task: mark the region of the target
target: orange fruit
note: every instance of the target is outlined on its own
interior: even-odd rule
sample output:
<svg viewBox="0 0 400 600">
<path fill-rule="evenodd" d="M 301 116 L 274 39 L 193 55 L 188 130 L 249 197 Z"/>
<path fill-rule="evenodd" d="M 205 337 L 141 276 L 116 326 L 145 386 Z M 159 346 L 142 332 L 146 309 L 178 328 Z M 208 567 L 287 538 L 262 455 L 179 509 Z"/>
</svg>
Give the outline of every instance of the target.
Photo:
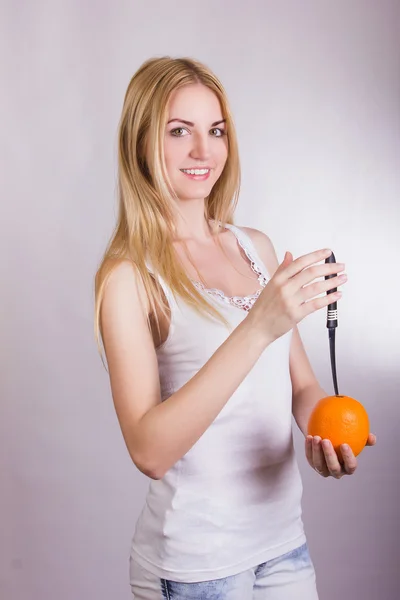
<svg viewBox="0 0 400 600">
<path fill-rule="evenodd" d="M 349 445 L 356 457 L 362 451 L 366 444 L 369 434 L 369 420 L 367 412 L 361 403 L 349 396 L 337 395 L 323 398 L 316 404 L 310 416 L 308 424 L 308 434 L 330 440 L 340 460 L 342 461 L 340 449 L 340 445 L 345 443 Z"/>
</svg>

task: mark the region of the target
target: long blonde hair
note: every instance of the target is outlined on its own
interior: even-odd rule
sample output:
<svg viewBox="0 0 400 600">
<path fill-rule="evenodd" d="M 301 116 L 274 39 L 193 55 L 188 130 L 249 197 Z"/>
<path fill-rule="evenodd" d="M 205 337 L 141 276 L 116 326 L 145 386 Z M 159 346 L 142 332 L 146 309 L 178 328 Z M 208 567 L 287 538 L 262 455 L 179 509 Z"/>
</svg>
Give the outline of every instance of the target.
<svg viewBox="0 0 400 600">
<path fill-rule="evenodd" d="M 156 306 L 166 315 L 168 311 L 161 288 L 157 283 L 157 274 L 162 277 L 174 295 L 180 297 L 201 314 L 217 319 L 229 326 L 225 318 L 205 298 L 196 288 L 184 270 L 173 246 L 173 237 L 175 229 L 173 192 L 167 177 L 164 159 L 164 137 L 168 116 L 168 103 L 172 92 L 188 84 L 200 83 L 214 92 L 220 101 L 223 117 L 227 121 L 228 155 L 223 171 L 205 201 L 205 219 L 214 221 L 210 228 L 215 234 L 219 221 L 232 224 L 240 187 L 240 164 L 235 129 L 225 90 L 219 80 L 204 64 L 189 58 L 162 57 L 150 59 L 143 64 L 132 77 L 125 95 L 118 133 L 118 216 L 116 225 L 95 277 L 95 336 L 101 353 L 100 336 L 103 337 L 100 314 L 105 287 L 112 270 L 123 260 L 131 261 L 142 279 L 151 309 L 150 313 L 159 327 Z M 154 276 L 148 271 L 146 261 L 150 263 Z"/>
</svg>

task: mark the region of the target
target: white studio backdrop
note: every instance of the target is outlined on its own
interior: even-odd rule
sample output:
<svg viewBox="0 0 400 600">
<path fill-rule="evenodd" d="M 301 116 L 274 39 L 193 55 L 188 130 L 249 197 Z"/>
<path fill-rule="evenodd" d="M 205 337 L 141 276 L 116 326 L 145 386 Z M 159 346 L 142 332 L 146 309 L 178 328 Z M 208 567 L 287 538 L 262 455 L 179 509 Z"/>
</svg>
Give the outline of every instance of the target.
<svg viewBox="0 0 400 600">
<path fill-rule="evenodd" d="M 304 517 L 322 600 L 382 600 L 400 597 L 398 561 L 400 475 L 397 467 L 400 367 L 398 304 L 399 291 L 400 95 L 400 2 L 393 0 L 320 1 L 316 0 L 167 2 L 40 1 L 1 3 L 0 61 L 2 77 L 1 112 L 1 259 L 0 579 L 0 600 L 129 600 L 128 559 L 131 536 L 147 489 L 147 479 L 131 464 L 117 423 L 108 382 L 93 337 L 93 277 L 114 224 L 116 209 L 116 132 L 125 90 L 133 73 L 146 58 L 163 55 L 196 57 L 209 65 L 223 81 L 231 101 L 238 129 L 244 181 L 235 223 L 259 228 L 271 236 L 281 260 L 287 248 L 295 257 L 321 247 L 331 247 L 350 275 L 339 308 L 337 356 L 340 391 L 364 402 L 379 444 L 362 452 L 356 475 L 338 481 L 321 479 L 306 465 L 300 435 L 294 436 L 304 483 Z M 332 393 L 325 310 L 306 319 L 299 327 L 315 371 L 326 392 Z"/>
</svg>

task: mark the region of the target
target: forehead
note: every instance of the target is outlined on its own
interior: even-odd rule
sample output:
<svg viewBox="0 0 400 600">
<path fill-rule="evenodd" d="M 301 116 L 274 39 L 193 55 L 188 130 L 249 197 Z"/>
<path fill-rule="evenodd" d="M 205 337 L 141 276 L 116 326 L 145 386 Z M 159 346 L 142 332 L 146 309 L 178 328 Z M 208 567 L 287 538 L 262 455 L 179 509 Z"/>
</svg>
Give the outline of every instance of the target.
<svg viewBox="0 0 400 600">
<path fill-rule="evenodd" d="M 215 121 L 223 118 L 221 106 L 218 98 L 214 92 L 207 87 L 201 84 L 190 84 L 178 89 L 172 93 L 169 103 L 168 110 L 168 119 L 172 118 L 189 120 L 194 122 L 204 119 L 208 121 Z"/>
</svg>

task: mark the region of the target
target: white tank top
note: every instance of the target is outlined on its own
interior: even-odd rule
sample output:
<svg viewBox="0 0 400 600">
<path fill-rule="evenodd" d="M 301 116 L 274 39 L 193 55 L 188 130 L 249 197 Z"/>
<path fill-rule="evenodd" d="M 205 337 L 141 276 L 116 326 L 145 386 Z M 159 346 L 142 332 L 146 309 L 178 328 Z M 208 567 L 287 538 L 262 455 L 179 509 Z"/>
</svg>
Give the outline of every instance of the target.
<svg viewBox="0 0 400 600">
<path fill-rule="evenodd" d="M 294 452 L 292 436 L 292 392 L 289 368 L 290 331 L 268 346 L 213 422 L 191 449 L 158 480 L 151 480 L 144 507 L 137 521 L 131 549 L 131 558 L 158 577 L 181 582 L 203 581 L 228 577 L 288 552 L 305 542 L 301 513 L 302 485 Z M 180 299 L 175 298 L 161 277 L 160 283 L 169 302 L 171 311 L 171 323 L 168 339 L 157 350 L 162 401 L 174 393 L 196 374 L 230 334 L 225 325 L 202 317 Z M 225 297 L 219 290 L 207 290 L 203 290 L 234 327 L 240 324 L 256 297 L 234 299 Z M 250 238 L 236 226 L 225 224 L 236 236 L 261 284 L 265 285 L 270 277 Z"/>
</svg>

